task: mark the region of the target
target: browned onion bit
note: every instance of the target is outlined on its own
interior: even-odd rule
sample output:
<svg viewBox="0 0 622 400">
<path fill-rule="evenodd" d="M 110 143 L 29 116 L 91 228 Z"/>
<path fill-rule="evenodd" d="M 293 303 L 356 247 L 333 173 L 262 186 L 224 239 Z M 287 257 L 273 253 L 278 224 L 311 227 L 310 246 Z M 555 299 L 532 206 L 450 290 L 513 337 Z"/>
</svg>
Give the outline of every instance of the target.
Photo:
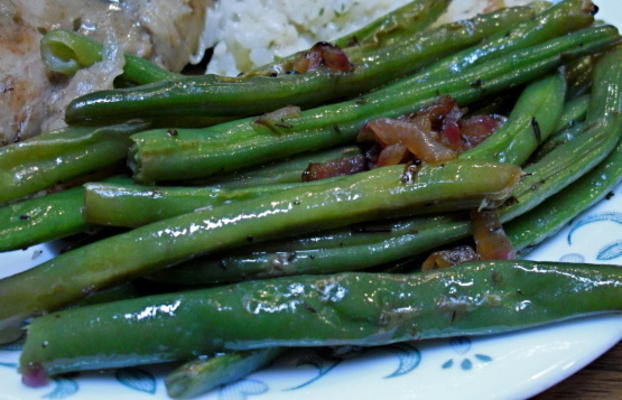
<svg viewBox="0 0 622 400">
<path fill-rule="evenodd" d="M 499 218 L 498 214 L 496 210 L 485 210 L 481 211 L 471 211 L 471 217 L 473 234 L 477 251 L 482 260 L 511 259 L 515 257 L 515 252 L 510 241 L 505 232 Z"/>
<path fill-rule="evenodd" d="M 467 118 L 463 118 L 467 110 L 458 106 L 454 99 L 449 96 L 440 96 L 436 101 L 415 114 L 405 115 L 396 119 L 389 119 L 385 118 L 369 122 L 359 131 L 358 142 L 376 142 L 381 148 L 376 165 L 381 166 L 417 160 L 433 164 L 443 163 L 455 159 L 459 153 L 469 149 L 480 143 L 501 126 L 503 122 L 502 118 L 485 115 L 477 115 Z M 404 147 L 408 150 L 409 154 L 404 154 Z"/>
<path fill-rule="evenodd" d="M 293 70 L 297 73 L 303 74 L 307 72 L 314 71 L 322 67 L 334 71 L 349 72 L 353 70 L 354 66 L 349 60 L 347 56 L 339 47 L 327 42 L 318 42 L 308 51 L 302 54 L 294 61 Z"/>
<path fill-rule="evenodd" d="M 473 248 L 465 245 L 466 246 L 458 246 L 452 249 L 438 251 L 430 254 L 423 263 L 421 269 L 423 271 L 429 271 L 443 268 L 447 268 L 466 263 L 479 260 L 480 258 Z"/>
<path fill-rule="evenodd" d="M 311 163 L 302 175 L 302 180 L 306 182 L 330 178 L 332 177 L 339 176 L 350 175 L 367 170 L 367 164 L 365 156 L 359 154 L 354 156 L 329 161 L 322 163 Z"/>
</svg>

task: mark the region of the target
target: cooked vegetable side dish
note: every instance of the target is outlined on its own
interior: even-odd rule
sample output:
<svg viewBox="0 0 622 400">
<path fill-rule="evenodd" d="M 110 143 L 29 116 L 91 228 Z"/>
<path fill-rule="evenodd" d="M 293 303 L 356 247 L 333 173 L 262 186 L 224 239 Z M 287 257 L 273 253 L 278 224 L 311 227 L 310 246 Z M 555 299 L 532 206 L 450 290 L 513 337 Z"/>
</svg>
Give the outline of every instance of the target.
<svg viewBox="0 0 622 400">
<path fill-rule="evenodd" d="M 224 1 L 101 2 L 89 13 L 67 0 L 65 12 L 52 12 L 47 1 L 19 1 L 0 6 L 1 32 L 23 33 L 15 48 L 0 39 L 0 51 L 9 54 L 0 64 L 1 103 L 7 109 L 0 121 L 0 233 L 0 251 L 12 251 L 59 239 L 71 239 L 73 247 L 31 269 L 0 279 L 0 343 L 9 343 L 26 335 L 18 369 L 26 386 L 43 386 L 57 374 L 177 361 L 178 365 L 165 381 L 169 397 L 191 398 L 249 375 L 287 352 L 303 347 L 380 346 L 407 341 L 511 332 L 593 314 L 622 312 L 622 269 L 613 265 L 527 261 L 520 258 L 604 197 L 622 181 L 622 38 L 615 27 L 596 19 L 598 7 L 589 0 L 488 2 L 462 16 L 466 2 L 420 0 L 363 4 L 361 8 L 317 9 L 301 18 L 325 23 L 294 34 L 283 27 L 283 43 L 265 43 L 210 34 L 204 27 L 235 11 L 239 21 L 250 17 Z M 209 46 L 207 75 L 183 69 Z M 299 28 L 301 22 L 283 5 L 272 18 Z"/>
</svg>

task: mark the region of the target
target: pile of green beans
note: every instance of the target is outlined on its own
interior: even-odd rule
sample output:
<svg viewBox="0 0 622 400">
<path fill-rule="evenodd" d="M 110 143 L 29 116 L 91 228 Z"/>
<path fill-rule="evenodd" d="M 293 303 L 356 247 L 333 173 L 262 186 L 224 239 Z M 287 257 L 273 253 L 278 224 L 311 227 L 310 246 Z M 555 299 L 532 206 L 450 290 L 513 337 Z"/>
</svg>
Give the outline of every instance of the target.
<svg viewBox="0 0 622 400">
<path fill-rule="evenodd" d="M 130 156 L 135 179 L 142 182 L 169 181 L 184 176 L 197 178 L 248 167 L 305 152 L 347 143 L 355 138 L 358 131 L 367 120 L 382 117 L 393 117 L 411 112 L 432 101 L 440 94 L 452 95 L 460 104 L 466 104 L 496 92 L 531 80 L 545 74 L 561 64 L 564 58 L 560 54 L 570 57 L 611 45 L 617 40 L 618 34 L 615 28 L 605 26 L 587 29 L 494 59 L 440 83 L 434 80 L 417 83 L 401 81 L 355 100 L 322 107 L 302 112 L 300 116 L 287 119 L 285 128 L 276 133 L 256 123 L 256 119 L 248 119 L 219 125 L 201 130 L 180 129 L 174 137 L 161 130 L 152 130 L 133 135 L 132 139 L 134 143 Z"/>
<path fill-rule="evenodd" d="M 431 26 L 451 1 L 417 0 L 336 41 L 355 65 L 353 72 L 314 71 L 304 74 L 284 74 L 301 52 L 236 78 L 179 76 L 127 53 L 122 82 L 147 86 L 89 94 L 74 101 L 67 110 L 67 121 L 73 126 L 0 149 L 0 251 L 12 250 L 105 226 L 118 226 L 126 229 L 64 253 L 31 269 L 0 280 L 0 342 L 11 339 L 29 319 L 20 369 L 26 382 L 67 372 L 175 361 L 186 362 L 166 378 L 167 391 L 172 398 L 189 398 L 241 378 L 272 361 L 290 347 L 351 345 L 378 346 L 402 341 L 509 332 L 577 316 L 622 310 L 622 270 L 613 266 L 506 260 L 482 261 L 431 272 L 397 268 L 441 246 L 469 238 L 472 230 L 468 210 L 495 208 L 515 251 L 522 256 L 602 198 L 622 180 L 622 49 L 618 30 L 594 21 L 595 6 L 588 0 L 565 0 L 553 6 L 542 2 L 501 10 L 457 23 Z M 434 102 L 441 95 L 451 95 L 460 107 L 484 104 L 500 94 L 513 108 L 504 124 L 482 143 L 443 164 L 416 163 L 381 167 L 350 175 L 303 183 L 302 172 L 311 164 L 353 157 L 369 165 L 370 148 L 354 143 L 359 130 L 370 120 L 413 113 Z M 42 56 L 49 69 L 69 75 L 102 59 L 103 45 L 69 31 L 52 31 L 42 39 Z M 258 115 L 291 104 L 311 109 Z M 118 172 L 132 170 L 133 180 Z M 150 287 L 146 296 L 139 284 Z"/>
</svg>

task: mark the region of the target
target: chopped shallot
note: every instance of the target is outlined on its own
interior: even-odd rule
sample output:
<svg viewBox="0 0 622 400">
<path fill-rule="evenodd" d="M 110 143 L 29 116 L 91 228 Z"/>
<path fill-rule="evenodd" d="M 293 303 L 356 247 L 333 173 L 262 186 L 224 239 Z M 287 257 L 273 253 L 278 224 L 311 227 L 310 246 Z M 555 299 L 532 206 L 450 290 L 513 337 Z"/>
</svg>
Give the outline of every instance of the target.
<svg viewBox="0 0 622 400">
<path fill-rule="evenodd" d="M 337 71 L 348 72 L 352 70 L 353 66 L 350 62 L 346 54 L 338 47 L 332 44 L 325 42 L 318 42 L 308 51 L 304 53 L 295 60 L 293 67 L 294 71 L 301 74 L 319 69 L 320 67 L 324 67 L 330 70 Z"/>
<path fill-rule="evenodd" d="M 423 271 L 427 271 L 450 267 L 478 260 L 481 258 L 479 256 L 471 246 L 458 246 L 458 247 L 448 250 L 437 251 L 428 256 L 422 265 L 421 270 Z"/>
<path fill-rule="evenodd" d="M 510 241 L 505 232 L 499 219 L 498 214 L 495 210 L 486 210 L 482 211 L 471 211 L 471 217 L 473 234 L 476 245 L 477 252 L 483 260 L 507 259 L 511 259 L 515 257 L 515 252 Z"/>
<path fill-rule="evenodd" d="M 443 163 L 456 158 L 459 153 L 469 149 L 480 143 L 494 132 L 503 122 L 502 118 L 485 115 L 477 115 L 464 119 L 463 117 L 467 110 L 459 107 L 452 97 L 446 96 L 440 96 L 437 101 L 423 108 L 415 114 L 410 114 L 394 119 L 383 118 L 368 122 L 359 133 L 358 138 L 360 142 L 374 141 L 382 148 L 376 165 L 381 166 L 410 161 L 414 159 L 433 164 Z M 404 154 L 404 147 L 408 150 L 409 154 Z"/>
<path fill-rule="evenodd" d="M 367 170 L 367 164 L 365 156 L 359 154 L 355 156 L 342 158 L 322 163 L 311 163 L 303 173 L 302 180 L 306 182 L 330 178 L 332 177 L 339 176 L 350 175 Z"/>
</svg>

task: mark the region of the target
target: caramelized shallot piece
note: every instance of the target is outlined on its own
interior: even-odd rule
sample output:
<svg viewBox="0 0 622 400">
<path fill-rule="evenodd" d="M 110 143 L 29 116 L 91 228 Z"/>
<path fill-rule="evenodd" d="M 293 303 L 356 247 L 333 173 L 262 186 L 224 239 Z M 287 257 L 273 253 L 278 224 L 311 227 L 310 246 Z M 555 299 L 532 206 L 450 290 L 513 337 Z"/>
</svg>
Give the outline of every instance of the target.
<svg viewBox="0 0 622 400">
<path fill-rule="evenodd" d="M 358 142 L 374 141 L 382 148 L 376 164 L 380 166 L 398 164 L 414 159 L 432 164 L 443 163 L 454 159 L 462 152 L 476 146 L 498 129 L 503 122 L 503 118 L 484 115 L 477 115 L 462 119 L 467 110 L 459 107 L 452 97 L 446 96 L 440 96 L 437 101 L 423 108 L 415 114 L 406 115 L 395 119 L 384 118 L 369 122 L 359 131 Z M 405 147 L 409 153 L 403 152 Z"/>
<path fill-rule="evenodd" d="M 385 148 L 378 156 L 376 163 L 377 167 L 387 166 L 400 164 L 408 161 L 410 154 L 407 147 L 401 143 L 395 143 Z"/>
<path fill-rule="evenodd" d="M 339 176 L 350 175 L 367 170 L 367 165 L 365 157 L 359 154 L 355 156 L 342 158 L 321 163 L 311 163 L 302 175 L 302 181 L 306 182 L 324 179 Z"/>
<path fill-rule="evenodd" d="M 436 133 L 432 131 L 430 120 L 424 116 L 416 115 L 412 121 L 399 120 L 384 118 L 369 122 L 366 128 L 373 133 L 378 143 L 384 148 L 400 143 L 406 147 L 417 159 L 432 164 L 438 164 L 449 161 L 457 157 L 457 153 L 439 142 L 436 137 Z M 380 158 L 384 157 L 381 151 Z"/>
<path fill-rule="evenodd" d="M 515 258 L 515 252 L 510 241 L 505 232 L 499 219 L 498 214 L 495 210 L 486 210 L 482 211 L 471 211 L 471 217 L 473 233 L 477 251 L 482 260 L 511 259 Z"/>
<path fill-rule="evenodd" d="M 295 61 L 293 67 L 294 71 L 301 74 L 319 69 L 319 68 L 324 67 L 330 70 L 337 71 L 348 72 L 352 70 L 353 66 L 350 62 L 346 54 L 338 47 L 327 42 L 317 42 L 311 49 L 300 56 Z"/>
<path fill-rule="evenodd" d="M 427 271 L 451 267 L 480 259 L 479 256 L 471 246 L 459 246 L 452 249 L 438 251 L 433 253 L 425 259 L 420 270 Z"/>
<path fill-rule="evenodd" d="M 505 118 L 499 116 L 479 115 L 475 115 L 459 121 L 459 127 L 463 140 L 464 140 L 463 151 L 476 146 L 482 142 L 503 125 Z"/>
</svg>

